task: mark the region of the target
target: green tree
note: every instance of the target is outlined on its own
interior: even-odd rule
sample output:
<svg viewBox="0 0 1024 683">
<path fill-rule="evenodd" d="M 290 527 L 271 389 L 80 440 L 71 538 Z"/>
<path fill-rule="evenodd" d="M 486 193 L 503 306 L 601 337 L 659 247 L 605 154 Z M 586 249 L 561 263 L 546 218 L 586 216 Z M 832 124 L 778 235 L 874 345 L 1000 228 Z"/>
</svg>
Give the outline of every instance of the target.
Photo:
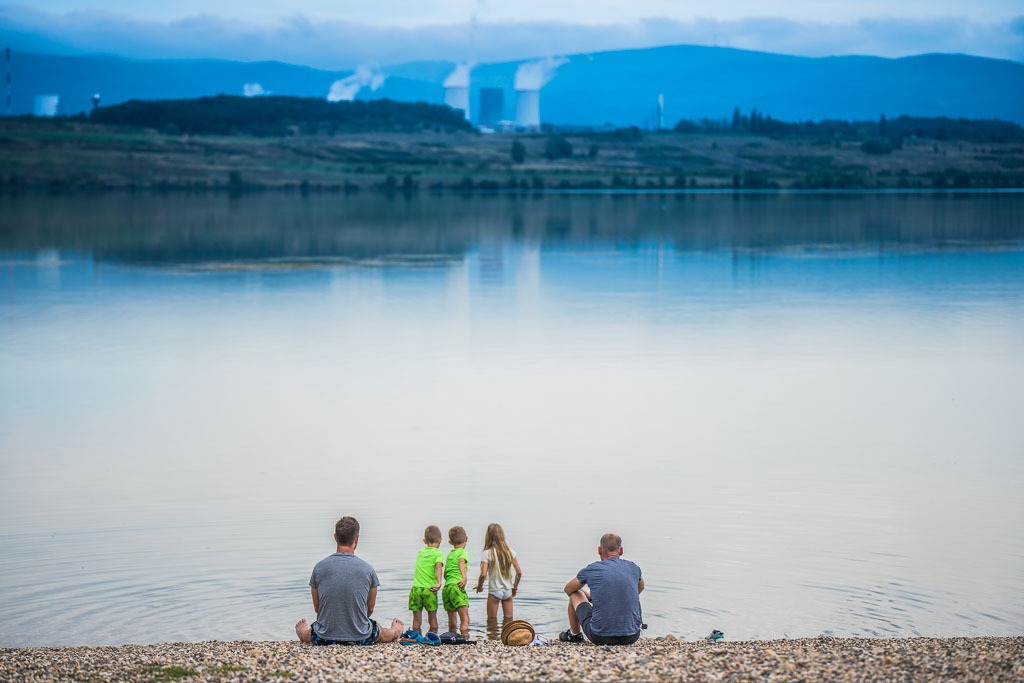
<svg viewBox="0 0 1024 683">
<path fill-rule="evenodd" d="M 517 140 L 512 143 L 510 154 L 514 163 L 521 163 L 525 160 L 526 154 L 525 144 Z"/>
<path fill-rule="evenodd" d="M 545 156 L 550 160 L 572 157 L 573 153 L 573 149 L 571 143 L 564 137 L 560 135 L 553 135 L 548 138 L 545 148 Z"/>
</svg>

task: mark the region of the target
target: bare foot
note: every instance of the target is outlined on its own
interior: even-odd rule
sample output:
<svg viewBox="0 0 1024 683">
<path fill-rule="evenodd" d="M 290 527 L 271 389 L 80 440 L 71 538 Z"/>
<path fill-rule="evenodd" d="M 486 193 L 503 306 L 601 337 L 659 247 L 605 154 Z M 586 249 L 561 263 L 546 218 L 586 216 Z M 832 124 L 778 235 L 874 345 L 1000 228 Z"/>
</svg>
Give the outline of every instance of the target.
<svg viewBox="0 0 1024 683">
<path fill-rule="evenodd" d="M 397 618 L 393 619 L 391 628 L 400 636 L 404 632 L 405 628 L 404 622 Z"/>
<path fill-rule="evenodd" d="M 298 637 L 301 642 L 308 643 L 312 642 L 311 639 L 311 628 L 305 618 L 298 620 L 295 626 L 295 630 Z"/>
</svg>

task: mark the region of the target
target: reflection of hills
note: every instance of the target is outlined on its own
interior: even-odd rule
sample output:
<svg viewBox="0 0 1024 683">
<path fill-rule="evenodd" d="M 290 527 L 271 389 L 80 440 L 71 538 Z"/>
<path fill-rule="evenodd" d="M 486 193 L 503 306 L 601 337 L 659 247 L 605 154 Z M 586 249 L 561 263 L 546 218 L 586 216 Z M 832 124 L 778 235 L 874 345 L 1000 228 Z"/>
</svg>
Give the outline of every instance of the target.
<svg viewBox="0 0 1024 683">
<path fill-rule="evenodd" d="M 413 197 L 260 194 L 233 198 L 221 195 L 106 194 L 101 196 L 0 196 L 0 249 L 16 251 L 52 248 L 91 252 L 96 260 L 209 268 L 306 268 L 353 264 L 363 266 L 440 267 L 462 259 L 469 249 L 516 240 L 568 248 L 595 245 L 626 247 L 655 243 L 681 250 L 734 250 L 771 251 L 796 248 L 837 249 L 931 248 L 1019 243 L 1024 237 L 1024 225 L 1017 219 L 1024 196 L 1011 194 L 935 195 L 671 195 L 421 196 Z"/>
</svg>

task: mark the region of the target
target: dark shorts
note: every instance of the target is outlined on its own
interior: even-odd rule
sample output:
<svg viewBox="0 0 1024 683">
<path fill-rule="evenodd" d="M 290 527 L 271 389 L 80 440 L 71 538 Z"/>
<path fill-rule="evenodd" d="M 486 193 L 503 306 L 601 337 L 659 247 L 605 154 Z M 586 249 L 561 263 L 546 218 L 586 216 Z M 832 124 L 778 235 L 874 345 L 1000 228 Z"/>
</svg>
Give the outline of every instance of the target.
<svg viewBox="0 0 1024 683">
<path fill-rule="evenodd" d="M 335 645 L 360 645 L 364 646 L 373 645 L 378 639 L 380 634 L 378 623 L 374 620 L 370 618 L 371 626 L 371 634 L 367 637 L 361 640 L 345 641 L 324 639 L 316 634 L 314 621 L 314 627 L 311 633 L 311 639 L 313 644 L 318 646 Z"/>
<path fill-rule="evenodd" d="M 640 631 L 633 635 L 619 636 L 603 636 L 592 632 L 591 625 L 593 610 L 592 602 L 584 602 L 576 607 L 576 615 L 581 625 L 582 631 L 591 642 L 597 645 L 629 645 L 635 643 L 640 637 Z"/>
</svg>

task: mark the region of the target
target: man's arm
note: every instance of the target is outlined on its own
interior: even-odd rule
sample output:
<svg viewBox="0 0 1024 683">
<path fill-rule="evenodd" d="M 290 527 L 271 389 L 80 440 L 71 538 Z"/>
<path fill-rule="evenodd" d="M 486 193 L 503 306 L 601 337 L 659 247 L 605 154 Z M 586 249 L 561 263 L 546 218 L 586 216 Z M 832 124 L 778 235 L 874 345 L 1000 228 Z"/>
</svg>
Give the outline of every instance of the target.
<svg viewBox="0 0 1024 683">
<path fill-rule="evenodd" d="M 583 585 L 576 576 L 569 581 L 564 588 L 564 592 L 568 595 L 572 594 L 583 589 Z"/>
<path fill-rule="evenodd" d="M 373 612 L 375 607 L 375 603 L 377 594 L 377 586 L 370 588 L 367 599 L 367 616 L 369 617 Z"/>
<path fill-rule="evenodd" d="M 315 587 L 311 587 L 311 594 L 314 610 L 318 615 L 319 611 L 319 598 L 317 589 Z"/>
<path fill-rule="evenodd" d="M 641 577 L 638 583 L 638 593 L 642 593 L 644 589 L 645 586 L 643 578 Z"/>
</svg>

